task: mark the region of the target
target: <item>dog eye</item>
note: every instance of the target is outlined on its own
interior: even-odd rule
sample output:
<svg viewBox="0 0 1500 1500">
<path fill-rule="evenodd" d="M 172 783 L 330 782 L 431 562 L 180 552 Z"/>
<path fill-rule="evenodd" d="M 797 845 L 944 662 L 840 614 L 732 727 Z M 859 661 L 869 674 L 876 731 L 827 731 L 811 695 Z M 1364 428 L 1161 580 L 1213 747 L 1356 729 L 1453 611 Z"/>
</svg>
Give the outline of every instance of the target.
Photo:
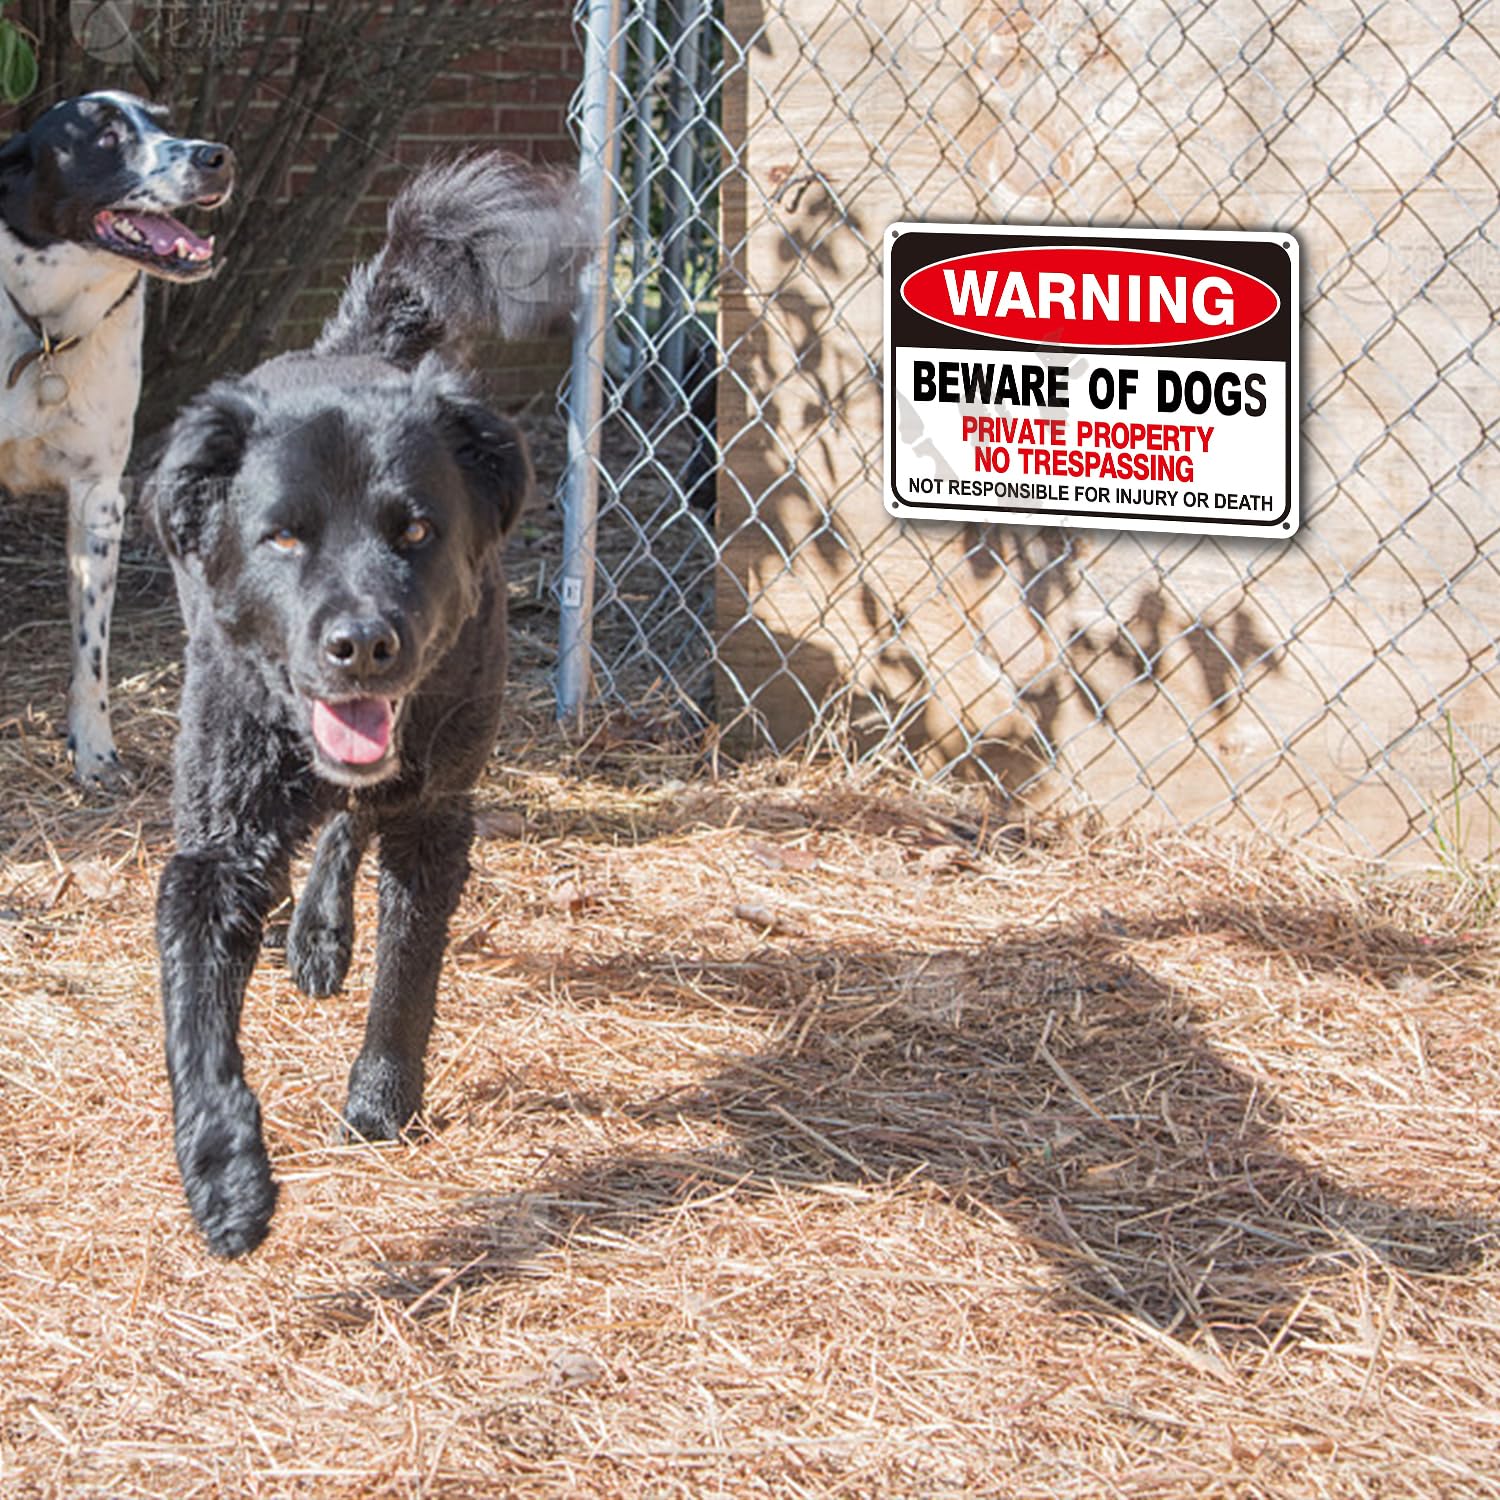
<svg viewBox="0 0 1500 1500">
<path fill-rule="evenodd" d="M 413 518 L 406 526 L 397 540 L 397 547 L 403 550 L 414 549 L 422 546 L 430 539 L 433 533 L 432 523 L 422 518 Z"/>
<path fill-rule="evenodd" d="M 103 149 L 115 149 L 119 144 L 119 134 L 115 128 L 109 126 L 96 138 L 96 144 Z"/>
<path fill-rule="evenodd" d="M 283 527 L 267 535 L 265 539 L 269 544 L 284 552 L 292 552 L 298 550 L 301 545 L 300 539 L 294 531 L 289 528 Z"/>
</svg>

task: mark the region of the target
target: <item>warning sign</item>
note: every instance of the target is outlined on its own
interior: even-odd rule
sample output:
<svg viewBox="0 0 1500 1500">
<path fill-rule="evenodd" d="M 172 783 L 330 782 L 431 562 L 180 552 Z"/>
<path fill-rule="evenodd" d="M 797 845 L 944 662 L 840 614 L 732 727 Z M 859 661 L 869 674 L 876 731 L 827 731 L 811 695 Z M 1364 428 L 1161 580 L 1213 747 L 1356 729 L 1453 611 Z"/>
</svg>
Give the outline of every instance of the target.
<svg viewBox="0 0 1500 1500">
<path fill-rule="evenodd" d="M 1285 233 L 1010 228 L 902 223 L 890 227 L 885 244 L 886 340 L 886 509 L 904 519 L 963 519 L 1286 538 L 1299 524 L 1297 441 L 1299 287 L 1297 242 Z"/>
</svg>

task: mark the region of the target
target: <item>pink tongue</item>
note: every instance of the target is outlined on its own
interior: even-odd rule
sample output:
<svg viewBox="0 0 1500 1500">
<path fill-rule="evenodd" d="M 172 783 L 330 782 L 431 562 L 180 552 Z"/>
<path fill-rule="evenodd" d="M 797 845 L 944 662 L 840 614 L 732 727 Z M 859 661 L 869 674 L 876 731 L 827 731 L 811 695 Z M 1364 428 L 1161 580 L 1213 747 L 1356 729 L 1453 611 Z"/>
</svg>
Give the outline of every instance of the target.
<svg viewBox="0 0 1500 1500">
<path fill-rule="evenodd" d="M 184 225 L 169 216 L 137 214 L 131 213 L 128 217 L 138 230 L 146 236 L 154 252 L 163 256 L 172 254 L 180 239 L 189 249 L 200 251 L 208 249 L 207 242 Z"/>
<path fill-rule="evenodd" d="M 377 762 L 388 752 L 392 723 L 391 702 L 378 698 L 365 698 L 332 703 L 315 699 L 312 712 L 312 731 L 317 744 L 331 759 L 345 763 L 361 765 Z"/>
</svg>

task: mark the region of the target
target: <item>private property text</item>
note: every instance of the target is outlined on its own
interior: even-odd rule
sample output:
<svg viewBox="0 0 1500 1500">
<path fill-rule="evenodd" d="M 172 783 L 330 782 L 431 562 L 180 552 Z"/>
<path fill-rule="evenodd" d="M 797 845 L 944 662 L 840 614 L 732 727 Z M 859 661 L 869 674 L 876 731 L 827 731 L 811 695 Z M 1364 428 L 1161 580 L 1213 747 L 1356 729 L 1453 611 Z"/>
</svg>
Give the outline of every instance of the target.
<svg viewBox="0 0 1500 1500">
<path fill-rule="evenodd" d="M 1021 475 L 1129 480 L 1191 484 L 1194 479 L 1193 453 L 1207 454 L 1214 432 L 1213 425 L 1051 417 L 982 416 L 966 412 L 959 417 L 961 441 L 972 446 L 975 473 L 1007 473 L 1017 464 Z M 918 359 L 912 366 L 912 401 L 959 405 L 996 404 L 1056 410 L 1070 406 L 1069 372 L 1066 366 L 991 361 Z M 1203 371 L 1156 370 L 1156 412 L 1258 416 L 1267 409 L 1263 375 L 1226 372 L 1213 379 Z M 1139 370 L 1098 368 L 1087 382 L 1088 401 L 1095 410 L 1124 407 L 1141 383 Z"/>
</svg>

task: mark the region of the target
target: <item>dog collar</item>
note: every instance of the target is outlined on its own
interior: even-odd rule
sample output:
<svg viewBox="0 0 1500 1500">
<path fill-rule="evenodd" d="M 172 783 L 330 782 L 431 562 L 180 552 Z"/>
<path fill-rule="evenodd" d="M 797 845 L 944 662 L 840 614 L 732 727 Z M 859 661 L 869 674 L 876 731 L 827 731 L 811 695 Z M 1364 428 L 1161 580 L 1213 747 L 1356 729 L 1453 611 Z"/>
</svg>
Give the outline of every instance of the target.
<svg viewBox="0 0 1500 1500">
<path fill-rule="evenodd" d="M 83 335 L 69 335 L 61 339 L 54 339 L 38 318 L 23 307 L 8 287 L 5 294 L 18 315 L 37 341 L 37 347 L 24 352 L 11 366 L 6 381 L 6 390 L 13 389 L 27 369 L 40 360 L 43 371 L 43 400 L 53 405 L 66 398 L 68 391 L 66 379 L 50 369 L 52 357 L 73 348 L 82 341 Z M 141 283 L 141 273 L 135 277 L 99 320 L 101 324 L 129 299 Z M 62 390 L 49 401 L 44 389 L 49 381 L 61 382 Z"/>
</svg>

